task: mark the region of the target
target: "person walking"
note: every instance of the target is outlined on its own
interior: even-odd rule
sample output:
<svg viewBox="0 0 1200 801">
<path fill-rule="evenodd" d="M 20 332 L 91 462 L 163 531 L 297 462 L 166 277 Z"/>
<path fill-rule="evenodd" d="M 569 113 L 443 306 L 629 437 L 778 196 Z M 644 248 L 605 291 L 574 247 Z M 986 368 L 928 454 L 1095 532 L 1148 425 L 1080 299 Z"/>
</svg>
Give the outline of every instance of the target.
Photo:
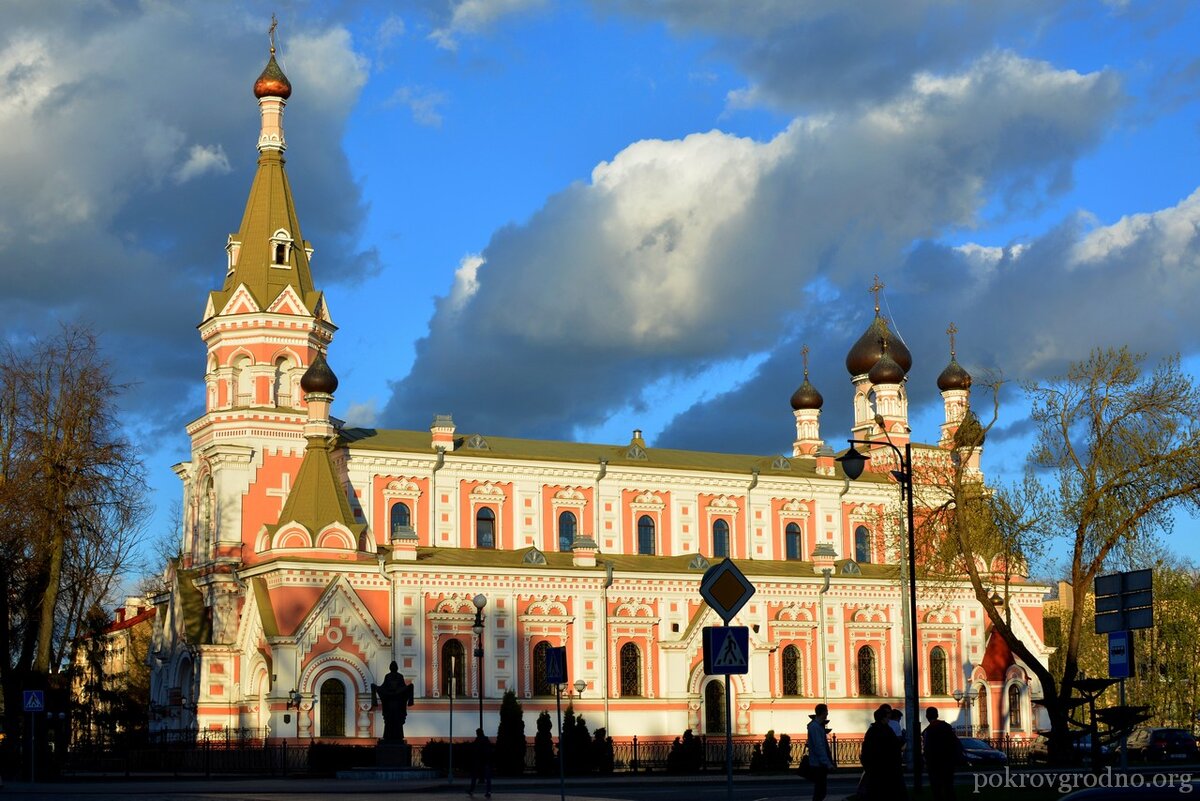
<svg viewBox="0 0 1200 801">
<path fill-rule="evenodd" d="M 485 735 L 483 729 L 479 728 L 476 732 L 476 737 L 473 743 L 473 757 L 472 776 L 468 794 L 473 796 L 478 782 L 483 781 L 486 799 L 491 797 L 492 771 L 491 741 Z"/>
<path fill-rule="evenodd" d="M 875 711 L 873 724 L 868 728 L 863 741 L 860 761 L 864 769 L 864 774 L 859 786 L 859 797 L 869 799 L 894 799 L 907 797 L 904 781 L 899 739 L 890 726 L 890 705 L 884 704 Z"/>
<path fill-rule="evenodd" d="M 938 710 L 934 707 L 927 707 L 926 714 L 928 725 L 922 734 L 924 755 L 930 781 L 931 791 L 933 801 L 952 801 L 956 798 L 954 783 L 955 768 L 962 758 L 963 752 L 961 744 L 951 725 L 939 719 Z"/>
<path fill-rule="evenodd" d="M 828 743 L 828 730 L 826 726 L 828 719 L 828 710 L 825 703 L 817 704 L 807 728 L 807 739 L 806 743 L 809 766 L 808 778 L 814 783 L 812 801 L 824 801 L 827 795 L 827 783 L 829 770 L 834 766 Z"/>
</svg>

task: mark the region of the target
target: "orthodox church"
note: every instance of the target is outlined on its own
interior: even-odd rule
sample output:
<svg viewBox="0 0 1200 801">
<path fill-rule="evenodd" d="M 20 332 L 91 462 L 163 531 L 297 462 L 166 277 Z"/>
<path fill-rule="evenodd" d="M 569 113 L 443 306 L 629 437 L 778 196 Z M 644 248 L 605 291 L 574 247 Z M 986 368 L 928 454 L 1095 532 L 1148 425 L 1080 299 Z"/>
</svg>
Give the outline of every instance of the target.
<svg viewBox="0 0 1200 801">
<path fill-rule="evenodd" d="M 622 445 L 516 439 L 491 431 L 460 431 L 449 414 L 434 414 L 428 431 L 347 428 L 331 414 L 339 381 L 325 356 L 338 328 L 310 269 L 314 248 L 304 238 L 285 167 L 284 109 L 293 90 L 272 52 L 254 88 L 261 116 L 257 166 L 239 228 L 227 237 L 224 283 L 208 295 L 198 329 L 207 352 L 204 413 L 188 426 L 192 458 L 174 467 L 183 487 L 182 555 L 167 567 L 168 590 L 153 600 L 152 729 L 163 731 L 258 730 L 264 737 L 369 741 L 381 737 L 383 720 L 370 695 L 394 660 L 415 691 L 405 730 L 411 742 L 447 736 L 453 697 L 460 735 L 475 729 L 478 713 L 488 734 L 495 733 L 501 697 L 514 690 L 528 720 L 555 703 L 544 665 L 548 648 L 566 646 L 571 701 L 593 729 L 603 725 L 614 738 L 670 739 L 684 731 L 762 736 L 766 731 L 801 733 L 816 702 L 827 702 L 837 733 L 863 732 L 879 702 L 903 705 L 906 597 L 898 550 L 897 489 L 881 447 L 859 481 L 849 481 L 819 429 L 823 398 L 806 375 L 790 400 L 797 438 L 782 455 L 737 455 L 649 447 L 638 430 Z M 940 706 L 943 718 L 992 732 L 1032 736 L 1036 677 L 994 637 L 969 585 L 921 591 L 916 620 L 921 704 Z M 909 443 L 907 378 L 912 356 L 880 315 L 845 358 L 853 395 L 853 438 Z M 732 678 L 728 719 L 723 678 L 704 675 L 701 629 L 721 622 L 698 594 L 704 570 L 720 559 L 733 559 L 757 590 L 733 622 L 750 628 L 749 672 Z M 958 427 L 968 421 L 971 378 L 953 356 L 938 380 L 946 413 L 936 445 L 910 444 L 922 459 L 951 459 Z M 1045 659 L 1041 603 L 1045 589 L 1018 577 L 1008 590 L 1008 612 L 1021 639 Z M 979 449 L 971 449 L 969 469 L 979 471 Z"/>
</svg>

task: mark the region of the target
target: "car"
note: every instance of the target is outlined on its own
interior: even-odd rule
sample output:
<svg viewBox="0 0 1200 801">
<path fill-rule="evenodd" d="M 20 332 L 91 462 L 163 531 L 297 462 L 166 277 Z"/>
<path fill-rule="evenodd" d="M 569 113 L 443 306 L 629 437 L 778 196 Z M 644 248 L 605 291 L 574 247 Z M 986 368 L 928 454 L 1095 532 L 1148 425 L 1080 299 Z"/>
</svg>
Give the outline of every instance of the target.
<svg viewBox="0 0 1200 801">
<path fill-rule="evenodd" d="M 1005 753 L 993 747 L 983 740 L 976 738 L 965 737 L 958 739 L 963 750 L 963 759 L 966 766 L 973 768 L 1000 768 L 1008 765 L 1008 758 Z"/>
<path fill-rule="evenodd" d="M 1144 727 L 1134 731 L 1127 740 L 1127 747 L 1130 759 L 1137 759 L 1147 762 L 1164 762 L 1195 761 L 1200 758 L 1195 737 L 1185 729 L 1158 727 Z"/>
<path fill-rule="evenodd" d="M 1074 761 L 1090 763 L 1093 757 L 1091 735 L 1072 732 Z M 1048 736 L 1044 733 L 1039 735 L 1031 745 L 1027 755 L 1028 761 L 1045 763 L 1049 761 Z M 1099 764 L 1114 764 L 1119 757 L 1119 753 L 1108 746 L 1101 744 L 1099 749 L 1100 753 Z"/>
</svg>

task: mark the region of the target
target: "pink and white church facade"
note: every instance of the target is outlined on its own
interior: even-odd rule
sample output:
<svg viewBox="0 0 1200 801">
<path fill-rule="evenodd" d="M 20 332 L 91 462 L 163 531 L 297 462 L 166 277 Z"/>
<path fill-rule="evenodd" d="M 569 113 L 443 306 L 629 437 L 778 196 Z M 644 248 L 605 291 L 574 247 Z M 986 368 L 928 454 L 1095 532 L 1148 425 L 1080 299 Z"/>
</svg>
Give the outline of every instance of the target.
<svg viewBox="0 0 1200 801">
<path fill-rule="evenodd" d="M 762 736 L 769 729 L 801 735 L 816 702 L 827 702 L 838 733 L 863 732 L 879 702 L 903 706 L 903 592 L 894 544 L 898 488 L 883 468 L 848 483 L 819 429 L 823 399 L 806 377 L 791 399 L 797 437 L 785 455 L 740 455 L 651 448 L 638 432 L 620 446 L 527 440 L 459 430 L 450 415 L 436 414 L 428 431 L 347 428 L 330 414 L 338 382 L 325 357 L 337 330 L 309 266 L 315 250 L 303 239 L 284 164 L 283 112 L 292 90 L 273 55 L 254 88 L 261 112 L 258 164 L 239 230 L 227 239 L 224 283 L 208 297 L 198 331 L 207 350 L 204 413 L 187 427 L 192 458 L 175 466 L 185 497 L 182 556 L 166 568 L 170 590 L 157 598 L 152 655 L 152 727 L 161 730 L 259 729 L 276 738 L 372 740 L 382 735 L 382 716 L 370 694 L 394 659 L 416 693 L 405 730 L 411 741 L 447 736 L 452 678 L 459 734 L 471 731 L 482 694 L 486 731 L 494 736 L 501 696 L 512 689 L 525 707 L 528 732 L 538 711 L 555 707 L 540 661 L 547 647 L 567 646 L 570 678 L 587 684 L 572 701 L 592 729 L 605 726 L 614 738 L 671 738 L 684 731 Z M 922 705 L 938 705 L 945 719 L 1021 736 L 1033 734 L 1036 678 L 994 638 L 969 586 L 944 585 L 920 596 L 917 624 Z M 907 351 L 875 309 L 876 318 L 846 359 L 853 391 L 855 437 L 907 441 Z M 720 623 L 697 592 L 705 567 L 725 557 L 734 559 L 758 590 L 734 622 L 751 628 L 750 670 L 731 681 L 732 720 L 725 720 L 723 680 L 703 675 L 701 627 Z M 969 408 L 970 378 L 953 357 L 939 379 L 946 410 L 938 444 L 913 447 L 926 458 L 948 458 Z M 1018 634 L 1043 658 L 1042 587 L 1018 579 L 1009 589 L 1009 611 Z M 473 631 L 476 595 L 484 597 L 482 642 Z M 970 709 L 955 702 L 956 689 L 977 698 Z"/>
</svg>

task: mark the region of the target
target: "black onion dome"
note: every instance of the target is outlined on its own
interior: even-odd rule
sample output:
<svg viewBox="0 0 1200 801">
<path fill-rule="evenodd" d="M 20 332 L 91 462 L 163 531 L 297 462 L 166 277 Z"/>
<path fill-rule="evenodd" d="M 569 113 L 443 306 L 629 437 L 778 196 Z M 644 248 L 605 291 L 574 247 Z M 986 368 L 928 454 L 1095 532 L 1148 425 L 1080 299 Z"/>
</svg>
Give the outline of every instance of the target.
<svg viewBox="0 0 1200 801">
<path fill-rule="evenodd" d="M 937 385 L 940 391 L 959 390 L 966 390 L 971 387 L 972 379 L 969 373 L 952 357 L 950 362 L 937 378 Z"/>
<path fill-rule="evenodd" d="M 823 404 L 823 397 L 819 391 L 812 385 L 806 375 L 803 382 L 792 395 L 790 401 L 793 410 L 810 409 L 820 409 Z"/>
<path fill-rule="evenodd" d="M 323 354 L 319 353 L 301 378 L 300 385 L 303 391 L 307 393 L 321 393 L 333 395 L 338 386 L 338 379 L 328 364 Z"/>
<path fill-rule="evenodd" d="M 893 384 L 899 384 L 904 380 L 905 370 L 897 363 L 889 349 L 885 351 L 868 372 L 868 380 L 874 385 Z"/>
<path fill-rule="evenodd" d="M 912 357 L 904 343 L 892 335 L 885 320 L 877 315 L 868 328 L 850 350 L 845 361 L 846 367 L 851 376 L 855 376 L 869 373 L 883 355 L 881 340 L 887 340 L 887 349 L 892 358 L 905 375 L 912 368 Z"/>
</svg>

